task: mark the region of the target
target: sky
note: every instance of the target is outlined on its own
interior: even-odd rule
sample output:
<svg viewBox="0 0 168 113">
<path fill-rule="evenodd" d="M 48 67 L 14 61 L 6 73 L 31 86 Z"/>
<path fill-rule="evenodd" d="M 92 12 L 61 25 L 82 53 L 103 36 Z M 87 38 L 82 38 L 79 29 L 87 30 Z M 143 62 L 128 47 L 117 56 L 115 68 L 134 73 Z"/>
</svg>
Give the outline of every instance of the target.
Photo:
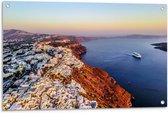
<svg viewBox="0 0 168 113">
<path fill-rule="evenodd" d="M 167 5 L 163 4 L 129 4 L 95 3 L 79 3 L 43 2 L 9 2 L 5 1 L 7 2 L 3 2 L 3 29 L 18 29 L 36 33 L 62 34 L 69 35 L 96 36 L 107 36 L 120 35 L 131 34 L 166 35 L 167 31 Z"/>
</svg>

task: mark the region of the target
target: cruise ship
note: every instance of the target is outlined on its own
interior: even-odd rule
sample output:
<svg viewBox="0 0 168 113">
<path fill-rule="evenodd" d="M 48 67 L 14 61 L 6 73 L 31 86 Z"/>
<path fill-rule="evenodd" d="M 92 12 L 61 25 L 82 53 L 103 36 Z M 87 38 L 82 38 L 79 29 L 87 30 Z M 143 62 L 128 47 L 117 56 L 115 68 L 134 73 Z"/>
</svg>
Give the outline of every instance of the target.
<svg viewBox="0 0 168 113">
<path fill-rule="evenodd" d="M 142 57 L 138 52 L 134 52 L 133 51 L 132 56 L 136 58 L 141 59 Z"/>
</svg>

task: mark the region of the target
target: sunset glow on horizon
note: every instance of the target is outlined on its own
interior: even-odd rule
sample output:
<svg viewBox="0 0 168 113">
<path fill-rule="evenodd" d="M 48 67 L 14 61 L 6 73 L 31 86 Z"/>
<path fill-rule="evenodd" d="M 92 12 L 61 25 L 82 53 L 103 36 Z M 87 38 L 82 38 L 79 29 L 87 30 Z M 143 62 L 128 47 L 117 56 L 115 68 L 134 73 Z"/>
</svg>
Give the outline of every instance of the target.
<svg viewBox="0 0 168 113">
<path fill-rule="evenodd" d="M 162 35 L 166 35 L 167 31 L 167 5 L 161 4 L 123 4 L 101 3 L 71 3 L 49 2 L 3 2 L 3 29 L 18 29 L 36 33 L 43 33 L 60 34 L 73 35 L 96 36 L 108 36 L 128 34 L 143 34 Z M 8 3 L 11 7 L 5 7 Z M 160 9 L 163 8 L 163 10 Z"/>
</svg>

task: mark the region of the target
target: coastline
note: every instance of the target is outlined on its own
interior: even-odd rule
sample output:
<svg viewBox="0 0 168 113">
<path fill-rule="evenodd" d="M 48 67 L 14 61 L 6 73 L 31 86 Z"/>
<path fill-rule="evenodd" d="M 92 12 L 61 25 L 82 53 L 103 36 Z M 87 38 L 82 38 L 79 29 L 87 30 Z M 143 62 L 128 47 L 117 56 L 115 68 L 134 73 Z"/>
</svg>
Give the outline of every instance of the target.
<svg viewBox="0 0 168 113">
<path fill-rule="evenodd" d="M 167 42 L 164 42 L 160 43 L 155 43 L 150 45 L 154 46 L 155 49 L 159 49 L 163 51 L 167 52 Z"/>
</svg>

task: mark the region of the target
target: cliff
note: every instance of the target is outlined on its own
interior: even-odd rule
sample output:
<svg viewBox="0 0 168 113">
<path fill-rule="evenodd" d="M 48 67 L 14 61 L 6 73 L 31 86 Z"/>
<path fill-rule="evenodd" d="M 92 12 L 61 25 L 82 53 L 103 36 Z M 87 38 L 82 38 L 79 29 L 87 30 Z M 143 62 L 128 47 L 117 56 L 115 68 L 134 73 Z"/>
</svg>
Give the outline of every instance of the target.
<svg viewBox="0 0 168 113">
<path fill-rule="evenodd" d="M 65 84 L 67 84 L 71 83 L 72 80 L 74 80 L 81 85 L 81 87 L 86 91 L 85 95 L 84 93 L 80 93 L 82 96 L 90 100 L 95 100 L 98 104 L 97 108 L 115 108 L 122 107 L 120 108 L 131 107 L 132 105 L 131 101 L 132 99 L 132 95 L 129 93 L 118 84 L 117 83 L 108 73 L 99 68 L 93 67 L 90 66 L 84 63 L 84 67 L 83 65 L 82 68 L 78 69 L 79 68 L 73 68 L 72 74 L 65 79 L 63 78 L 60 79 L 64 79 Z M 86 47 L 83 46 L 79 43 L 73 43 L 66 46 L 66 47 L 71 49 L 74 56 L 80 60 L 82 63 L 82 55 L 86 53 L 87 51 Z M 60 77 L 56 76 L 56 80 L 57 79 Z M 52 75 L 49 77 L 53 77 L 54 76 Z M 53 79 L 55 78 L 51 78 Z"/>
<path fill-rule="evenodd" d="M 76 69 L 73 69 L 73 73 L 72 74 L 67 80 L 67 81 L 72 80 L 72 79 L 76 81 L 86 90 L 86 94 L 82 94 L 82 95 L 90 100 L 94 100 L 98 102 L 98 107 L 102 108 L 106 108 L 125 107 L 131 107 L 132 105 L 131 101 L 132 97 L 130 93 L 129 93 L 118 84 L 117 83 L 108 73 L 99 68 L 88 66 L 90 65 L 85 64 L 84 65 L 80 70 Z M 78 51 L 74 51 L 74 53 L 82 53 L 86 53 L 86 48 L 81 45 L 78 45 L 75 50 L 79 50 L 79 52 Z M 80 57 L 81 55 L 82 54 L 78 54 Z M 77 55 L 77 54 L 74 54 L 78 57 L 79 58 Z M 82 48 L 84 49 L 81 49 Z"/>
</svg>

